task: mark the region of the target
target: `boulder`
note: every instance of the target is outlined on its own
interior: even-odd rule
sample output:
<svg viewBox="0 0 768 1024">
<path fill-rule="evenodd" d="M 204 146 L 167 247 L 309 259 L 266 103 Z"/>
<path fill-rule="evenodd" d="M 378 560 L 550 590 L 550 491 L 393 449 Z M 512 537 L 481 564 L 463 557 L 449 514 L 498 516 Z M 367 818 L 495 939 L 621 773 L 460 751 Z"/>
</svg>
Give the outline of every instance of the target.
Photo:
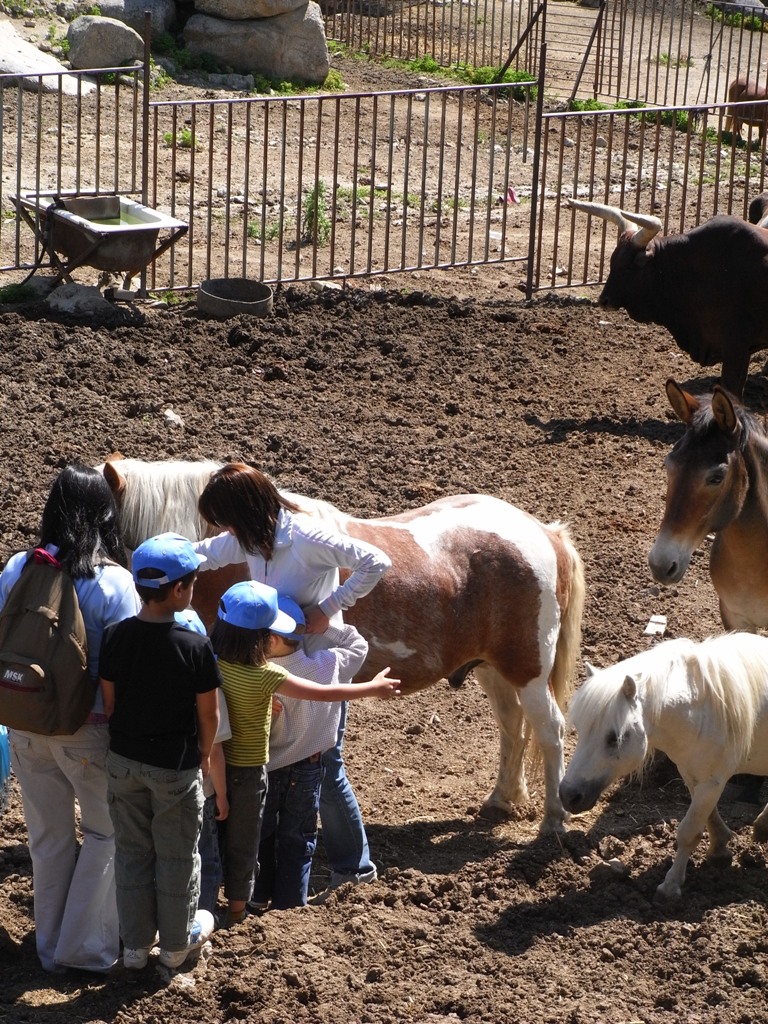
<svg viewBox="0 0 768 1024">
<path fill-rule="evenodd" d="M 196 0 L 195 5 L 196 12 L 227 20 L 246 20 L 277 16 L 305 6 L 307 0 Z"/>
<path fill-rule="evenodd" d="M 163 33 L 170 32 L 175 28 L 177 21 L 176 5 L 174 0 L 100 0 L 99 7 L 102 16 L 118 20 L 128 25 L 144 37 L 145 21 L 145 12 L 149 11 L 151 15 L 151 36 L 153 40 Z"/>
<path fill-rule="evenodd" d="M 318 4 L 311 0 L 299 8 L 284 14 L 272 17 L 242 21 L 231 21 L 200 14 L 193 15 L 186 24 L 183 33 L 186 46 L 192 54 L 213 56 L 223 65 L 243 74 L 257 74 L 270 79 L 301 81 L 312 84 L 322 84 L 328 73 L 330 65 L 322 13 Z"/>
<path fill-rule="evenodd" d="M 142 61 L 144 53 L 144 43 L 141 35 L 133 29 L 118 20 L 104 17 L 87 15 L 79 17 L 69 25 L 67 36 L 69 44 L 69 61 L 74 69 L 108 68 L 124 66 L 132 64 L 137 60 Z"/>
<path fill-rule="evenodd" d="M 3 22 L 0 28 L 0 73 L 19 76 L 22 87 L 30 91 L 36 91 L 40 85 L 43 91 L 57 93 L 60 87 L 65 95 L 77 95 L 79 87 L 83 95 L 90 92 L 96 87 L 93 83 L 74 76 L 60 73 L 67 69 L 53 56 L 42 52 L 33 44 L 23 39 L 9 22 Z M 46 76 L 42 78 L 35 77 L 39 75 Z"/>
</svg>

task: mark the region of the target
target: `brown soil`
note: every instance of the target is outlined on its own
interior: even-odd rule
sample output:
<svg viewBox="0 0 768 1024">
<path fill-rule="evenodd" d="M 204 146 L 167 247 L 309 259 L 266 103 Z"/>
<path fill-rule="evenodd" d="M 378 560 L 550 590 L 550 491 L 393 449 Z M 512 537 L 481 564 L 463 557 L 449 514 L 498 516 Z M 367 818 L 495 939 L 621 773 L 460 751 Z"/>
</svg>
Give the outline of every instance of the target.
<svg viewBox="0 0 768 1024">
<path fill-rule="evenodd" d="M 171 308 L 126 302 L 101 319 L 55 315 L 44 305 L 0 312 L 0 466 L 0 561 L 32 540 L 50 481 L 61 466 L 76 458 L 96 465 L 114 450 L 141 458 L 241 458 L 258 464 L 284 485 L 367 517 L 401 511 L 450 493 L 481 491 L 502 497 L 545 520 L 566 519 L 584 558 L 588 584 L 582 653 L 599 666 L 636 653 L 654 641 L 643 633 L 651 615 L 666 615 L 669 636 L 703 637 L 721 628 L 703 550 L 679 586 L 662 592 L 653 582 L 645 560 L 661 516 L 664 488 L 663 457 L 681 432 L 663 396 L 666 376 L 705 391 L 714 381 L 680 352 L 666 331 L 598 310 L 591 301 L 548 296 L 526 304 L 514 287 L 520 274 L 502 269 L 425 274 L 349 291 L 282 290 L 268 319 L 207 320 L 190 300 Z M 536 839 L 542 804 L 541 785 L 534 779 L 531 802 L 509 822 L 493 825 L 476 814 L 497 773 L 497 737 L 487 700 L 471 679 L 458 690 L 443 684 L 394 704 L 360 702 L 352 710 L 345 754 L 382 879 L 371 885 L 340 890 L 320 906 L 250 919 L 230 932 L 217 932 L 200 964 L 170 981 L 153 967 L 135 976 L 45 975 L 34 953 L 31 867 L 18 791 L 2 819 L 0 842 L 0 1020 L 195 1024 L 242 1020 L 258 1024 L 330 1024 L 463 1021 L 641 1024 L 765 1024 L 768 965 L 765 856 L 748 829 L 754 809 L 732 802 L 721 809 L 736 833 L 732 868 L 717 871 L 696 851 L 680 907 L 660 909 L 652 898 L 670 863 L 676 826 L 687 804 L 683 785 L 667 763 L 659 763 L 639 782 L 619 784 L 588 814 L 572 821 L 566 839 Z M 768 384 L 755 360 L 745 399 L 754 409 L 768 410 Z M 352 89 L 415 84 L 392 77 L 351 82 L 352 66 L 344 72 Z M 322 890 L 328 875 L 320 848 L 312 888 Z M 163 416 L 170 406 L 184 421 L 180 428 Z"/>
<path fill-rule="evenodd" d="M 662 387 L 668 374 L 702 391 L 714 381 L 682 355 L 666 332 L 599 311 L 590 301 L 546 298 L 527 304 L 510 289 L 491 299 L 454 299 L 418 292 L 288 289 L 277 294 L 274 314 L 265 320 L 207 321 L 192 303 L 170 309 L 124 303 L 103 323 L 56 316 L 44 307 L 2 312 L 0 435 L 4 471 L 0 547 L 3 557 L 30 542 L 52 476 L 70 458 L 96 464 L 115 448 L 135 458 L 244 458 L 260 465 L 284 485 L 363 515 L 397 512 L 448 493 L 476 490 L 495 494 L 545 519 L 567 519 L 585 560 L 588 586 L 583 653 L 603 665 L 648 647 L 645 625 L 654 613 L 668 616 L 668 636 L 701 637 L 720 628 L 704 551 L 679 587 L 663 592 L 653 585 L 645 559 L 661 515 L 664 487 L 662 458 L 683 428 L 673 420 Z M 45 975 L 35 958 L 30 863 L 18 793 L 3 818 L 0 842 L 0 1015 L 5 1021 L 47 1020 L 199 1023 L 240 1019 L 252 1022 L 534 1022 L 765 1022 L 768 967 L 765 855 L 750 836 L 748 807 L 727 803 L 723 813 L 736 830 L 734 867 L 719 872 L 695 855 L 680 907 L 661 909 L 652 902 L 673 850 L 675 828 L 687 804 L 682 784 L 668 765 L 657 764 L 642 783 L 618 784 L 593 812 L 572 821 L 566 839 L 536 839 L 542 787 L 509 823 L 491 824 L 475 814 L 497 771 L 497 739 L 487 700 L 471 680 L 456 691 L 445 683 L 395 704 L 355 704 L 346 748 L 349 772 L 363 807 L 380 881 L 340 890 L 319 907 L 266 915 L 214 936 L 209 956 L 169 982 L 153 967 L 136 976 Z M 754 362 L 746 397 L 754 408 L 768 408 L 768 386 Z M 322 890 L 328 871 L 319 853 L 312 887 Z M 173 427 L 162 414 L 171 406 L 185 424 Z M 627 868 L 623 875 L 608 864 L 614 857 Z"/>
</svg>

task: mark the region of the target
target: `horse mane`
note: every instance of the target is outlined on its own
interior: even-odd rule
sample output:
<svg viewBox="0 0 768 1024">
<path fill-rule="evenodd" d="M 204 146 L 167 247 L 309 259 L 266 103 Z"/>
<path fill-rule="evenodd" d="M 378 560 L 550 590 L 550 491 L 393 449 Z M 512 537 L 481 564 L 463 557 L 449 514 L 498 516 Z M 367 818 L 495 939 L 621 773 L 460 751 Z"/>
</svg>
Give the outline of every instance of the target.
<svg viewBox="0 0 768 1024">
<path fill-rule="evenodd" d="M 210 533 L 208 525 L 197 512 L 198 499 L 210 476 L 223 464 L 215 461 L 192 462 L 180 460 L 144 461 L 137 459 L 122 459 L 115 464 L 121 475 L 131 481 L 121 495 L 121 527 L 125 544 L 132 549 L 148 537 L 164 532 L 176 532 L 195 542 L 202 539 Z"/>
<path fill-rule="evenodd" d="M 630 675 L 636 682 L 645 720 L 654 725 L 658 722 L 665 707 L 675 703 L 705 704 L 733 748 L 743 759 L 749 750 L 764 694 L 766 670 L 768 666 L 765 650 L 759 652 L 760 637 L 742 634 L 726 633 L 697 643 L 685 638 L 670 640 L 598 672 L 578 688 L 569 708 L 568 719 L 580 734 L 590 729 L 613 730 L 620 735 L 626 712 L 624 702 L 618 699 L 625 678 Z"/>
<path fill-rule="evenodd" d="M 733 408 L 741 428 L 739 442 L 739 450 L 745 454 L 751 447 L 756 446 L 764 461 L 768 461 L 768 437 L 765 419 L 751 412 L 732 396 L 730 396 Z M 712 411 L 712 394 L 697 396 L 699 407 L 692 417 L 690 428 L 698 435 L 703 435 L 719 429 L 716 425 Z"/>
<path fill-rule="evenodd" d="M 115 463 L 115 468 L 130 482 L 121 495 L 120 517 L 124 543 L 132 550 L 146 538 L 164 532 L 175 532 L 195 542 L 215 533 L 197 511 L 199 497 L 212 474 L 224 464 L 213 460 L 196 461 L 175 460 L 145 461 L 138 459 L 121 459 Z M 294 502 L 308 515 L 316 515 L 332 524 L 338 511 L 327 502 L 280 490 L 283 496 Z"/>
</svg>

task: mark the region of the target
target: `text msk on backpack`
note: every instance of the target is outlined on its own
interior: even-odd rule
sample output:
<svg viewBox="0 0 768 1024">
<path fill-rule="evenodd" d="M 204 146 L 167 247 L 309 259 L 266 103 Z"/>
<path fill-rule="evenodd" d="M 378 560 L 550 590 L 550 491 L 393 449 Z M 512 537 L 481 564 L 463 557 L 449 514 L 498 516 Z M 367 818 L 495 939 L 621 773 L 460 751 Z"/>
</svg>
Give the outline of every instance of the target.
<svg viewBox="0 0 768 1024">
<path fill-rule="evenodd" d="M 95 701 L 95 688 L 87 670 L 87 644 L 85 627 L 73 581 L 50 554 L 42 549 L 35 549 L 30 555 L 0 614 L 0 722 L 10 728 L 48 735 L 66 735 L 75 733 L 84 723 Z"/>
</svg>

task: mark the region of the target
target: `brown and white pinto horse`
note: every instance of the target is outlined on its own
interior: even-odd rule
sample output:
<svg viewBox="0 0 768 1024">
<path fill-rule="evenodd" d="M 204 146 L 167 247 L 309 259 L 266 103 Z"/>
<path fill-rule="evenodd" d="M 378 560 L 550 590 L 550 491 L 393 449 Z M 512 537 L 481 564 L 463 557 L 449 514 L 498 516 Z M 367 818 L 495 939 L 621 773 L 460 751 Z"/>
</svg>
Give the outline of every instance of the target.
<svg viewBox="0 0 768 1024">
<path fill-rule="evenodd" d="M 710 532 L 715 534 L 710 556 L 710 576 L 719 599 L 721 619 L 726 629 L 754 632 L 768 625 L 768 439 L 763 421 L 750 414 L 726 391 L 717 385 L 712 395 L 696 398 L 686 392 L 670 379 L 665 387 L 673 410 L 688 428 L 666 457 L 667 484 L 666 507 L 660 530 L 648 558 L 653 577 L 662 584 L 674 584 L 683 577 L 692 555 Z"/>
<path fill-rule="evenodd" d="M 472 494 L 446 497 L 429 505 L 386 518 L 365 520 L 346 515 L 328 503 L 290 494 L 310 514 L 320 516 L 328 527 L 375 545 L 390 555 L 392 566 L 372 592 L 344 614 L 370 642 L 365 672 L 368 676 L 388 664 L 406 692 L 414 692 L 452 675 L 465 675 L 470 667 L 489 699 L 500 730 L 500 763 L 496 785 L 483 804 L 483 813 L 493 818 L 511 814 L 512 806 L 528 799 L 524 759 L 531 731 L 545 766 L 545 808 L 541 831 L 563 830 L 565 817 L 558 791 L 564 768 L 562 710 L 572 690 L 579 653 L 585 588 L 582 562 L 563 524 L 544 525 L 532 516 L 494 497 Z M 152 534 L 171 529 L 196 540 L 207 532 L 197 513 L 197 498 L 218 463 L 144 462 L 129 459 L 105 463 L 104 472 L 118 498 L 125 541 L 132 548 Z M 210 623 L 221 591 L 233 579 L 213 581 L 214 572 L 201 572 L 195 591 L 197 609 Z M 245 565 L 230 568 L 243 579 Z"/>
</svg>

